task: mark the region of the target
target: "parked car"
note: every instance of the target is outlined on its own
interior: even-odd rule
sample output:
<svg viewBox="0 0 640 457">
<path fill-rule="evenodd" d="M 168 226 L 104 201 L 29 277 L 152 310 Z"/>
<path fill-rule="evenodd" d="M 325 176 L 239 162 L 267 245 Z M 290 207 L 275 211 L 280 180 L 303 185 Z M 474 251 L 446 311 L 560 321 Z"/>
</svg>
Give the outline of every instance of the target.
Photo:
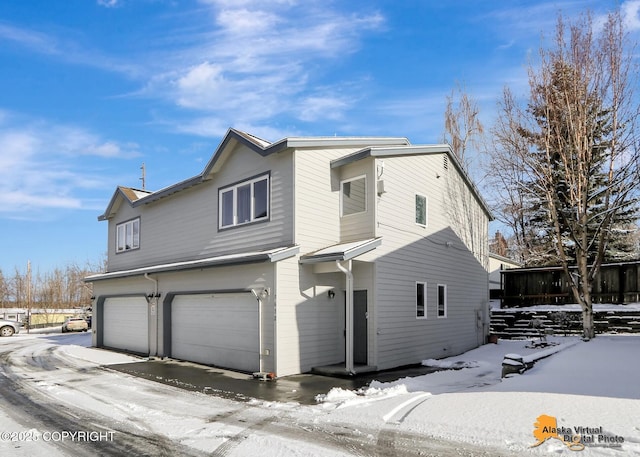
<svg viewBox="0 0 640 457">
<path fill-rule="evenodd" d="M 0 319 L 0 336 L 4 337 L 7 336 L 11 336 L 19 332 L 20 328 L 22 324 L 20 322 L 2 319 Z"/>
<path fill-rule="evenodd" d="M 62 325 L 62 333 L 74 331 L 82 331 L 86 332 L 88 329 L 88 325 L 87 321 L 83 318 L 68 318 Z"/>
</svg>

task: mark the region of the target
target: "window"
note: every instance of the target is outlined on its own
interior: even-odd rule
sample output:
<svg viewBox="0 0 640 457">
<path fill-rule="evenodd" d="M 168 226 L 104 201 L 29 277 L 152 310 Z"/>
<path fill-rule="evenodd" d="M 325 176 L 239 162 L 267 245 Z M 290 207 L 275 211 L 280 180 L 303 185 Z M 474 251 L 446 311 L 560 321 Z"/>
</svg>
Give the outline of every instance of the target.
<svg viewBox="0 0 640 457">
<path fill-rule="evenodd" d="M 263 175 L 252 179 L 220 190 L 219 193 L 219 228 L 226 228 L 250 223 L 268 219 L 269 213 L 269 175 Z"/>
<path fill-rule="evenodd" d="M 360 213 L 366 211 L 366 178 L 363 176 L 341 182 L 341 194 L 342 216 L 345 216 Z"/>
<path fill-rule="evenodd" d="M 416 318 L 427 318 L 426 311 L 427 310 L 426 303 L 426 291 L 427 287 L 426 283 L 422 282 L 416 282 Z"/>
<path fill-rule="evenodd" d="M 416 224 L 426 227 L 427 223 L 427 199 L 424 195 L 415 194 L 415 220 Z"/>
<path fill-rule="evenodd" d="M 140 218 L 135 219 L 116 225 L 116 252 L 125 252 L 123 251 L 138 249 L 140 242 Z"/>
<path fill-rule="evenodd" d="M 440 319 L 440 317 L 447 317 L 447 285 L 438 284 L 437 289 L 437 315 Z"/>
</svg>

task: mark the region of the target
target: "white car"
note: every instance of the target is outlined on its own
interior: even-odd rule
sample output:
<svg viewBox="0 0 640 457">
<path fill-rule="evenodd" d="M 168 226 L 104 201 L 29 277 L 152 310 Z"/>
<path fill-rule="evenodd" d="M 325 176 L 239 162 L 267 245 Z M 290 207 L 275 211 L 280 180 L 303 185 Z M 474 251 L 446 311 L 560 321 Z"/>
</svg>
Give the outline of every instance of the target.
<svg viewBox="0 0 640 457">
<path fill-rule="evenodd" d="M 2 319 L 0 319 L 0 337 L 6 337 L 11 336 L 18 333 L 22 324 L 20 322 Z"/>
<path fill-rule="evenodd" d="M 69 318 L 62 324 L 62 333 L 76 331 L 81 331 L 86 332 L 88 329 L 88 325 L 87 321 L 83 318 Z"/>
</svg>

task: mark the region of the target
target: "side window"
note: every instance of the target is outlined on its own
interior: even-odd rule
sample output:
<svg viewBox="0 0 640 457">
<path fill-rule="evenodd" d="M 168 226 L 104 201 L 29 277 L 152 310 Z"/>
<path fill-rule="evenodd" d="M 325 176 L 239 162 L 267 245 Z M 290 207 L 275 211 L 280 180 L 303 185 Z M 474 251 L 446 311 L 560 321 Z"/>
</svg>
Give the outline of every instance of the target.
<svg viewBox="0 0 640 457">
<path fill-rule="evenodd" d="M 366 190 L 366 177 L 362 176 L 348 180 L 346 180 L 341 182 L 341 215 L 344 216 L 361 213 L 367 211 Z"/>
<path fill-rule="evenodd" d="M 437 316 L 440 318 L 447 317 L 447 286 L 442 284 L 438 284 L 437 289 Z"/>
<path fill-rule="evenodd" d="M 268 219 L 269 215 L 269 175 L 263 175 L 219 190 L 219 228 L 227 228 L 237 226 Z"/>
<path fill-rule="evenodd" d="M 116 225 L 116 252 L 122 252 L 137 249 L 140 247 L 140 217 L 132 220 Z"/>
<path fill-rule="evenodd" d="M 427 287 L 426 283 L 422 282 L 416 282 L 416 318 L 423 318 L 423 319 L 427 317 L 427 313 L 426 298 Z"/>
<path fill-rule="evenodd" d="M 427 225 L 427 199 L 424 195 L 415 194 L 415 220 L 416 224 L 426 227 Z"/>
</svg>

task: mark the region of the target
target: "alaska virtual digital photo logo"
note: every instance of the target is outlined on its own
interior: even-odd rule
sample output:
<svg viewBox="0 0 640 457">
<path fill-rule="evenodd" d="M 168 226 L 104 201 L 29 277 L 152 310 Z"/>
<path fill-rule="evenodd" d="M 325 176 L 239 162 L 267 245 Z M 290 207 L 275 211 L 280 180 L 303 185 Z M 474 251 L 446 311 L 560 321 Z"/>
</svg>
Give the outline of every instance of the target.
<svg viewBox="0 0 640 457">
<path fill-rule="evenodd" d="M 580 426 L 568 427 L 562 426 L 558 427 L 557 420 L 554 416 L 544 415 L 539 415 L 534 424 L 533 435 L 537 441 L 530 447 L 535 447 L 539 446 L 550 439 L 558 439 L 572 451 L 580 451 L 584 450 L 586 446 L 593 447 L 621 447 L 624 442 L 624 437 L 604 432 L 603 427 L 599 426 L 594 427 Z"/>
</svg>

